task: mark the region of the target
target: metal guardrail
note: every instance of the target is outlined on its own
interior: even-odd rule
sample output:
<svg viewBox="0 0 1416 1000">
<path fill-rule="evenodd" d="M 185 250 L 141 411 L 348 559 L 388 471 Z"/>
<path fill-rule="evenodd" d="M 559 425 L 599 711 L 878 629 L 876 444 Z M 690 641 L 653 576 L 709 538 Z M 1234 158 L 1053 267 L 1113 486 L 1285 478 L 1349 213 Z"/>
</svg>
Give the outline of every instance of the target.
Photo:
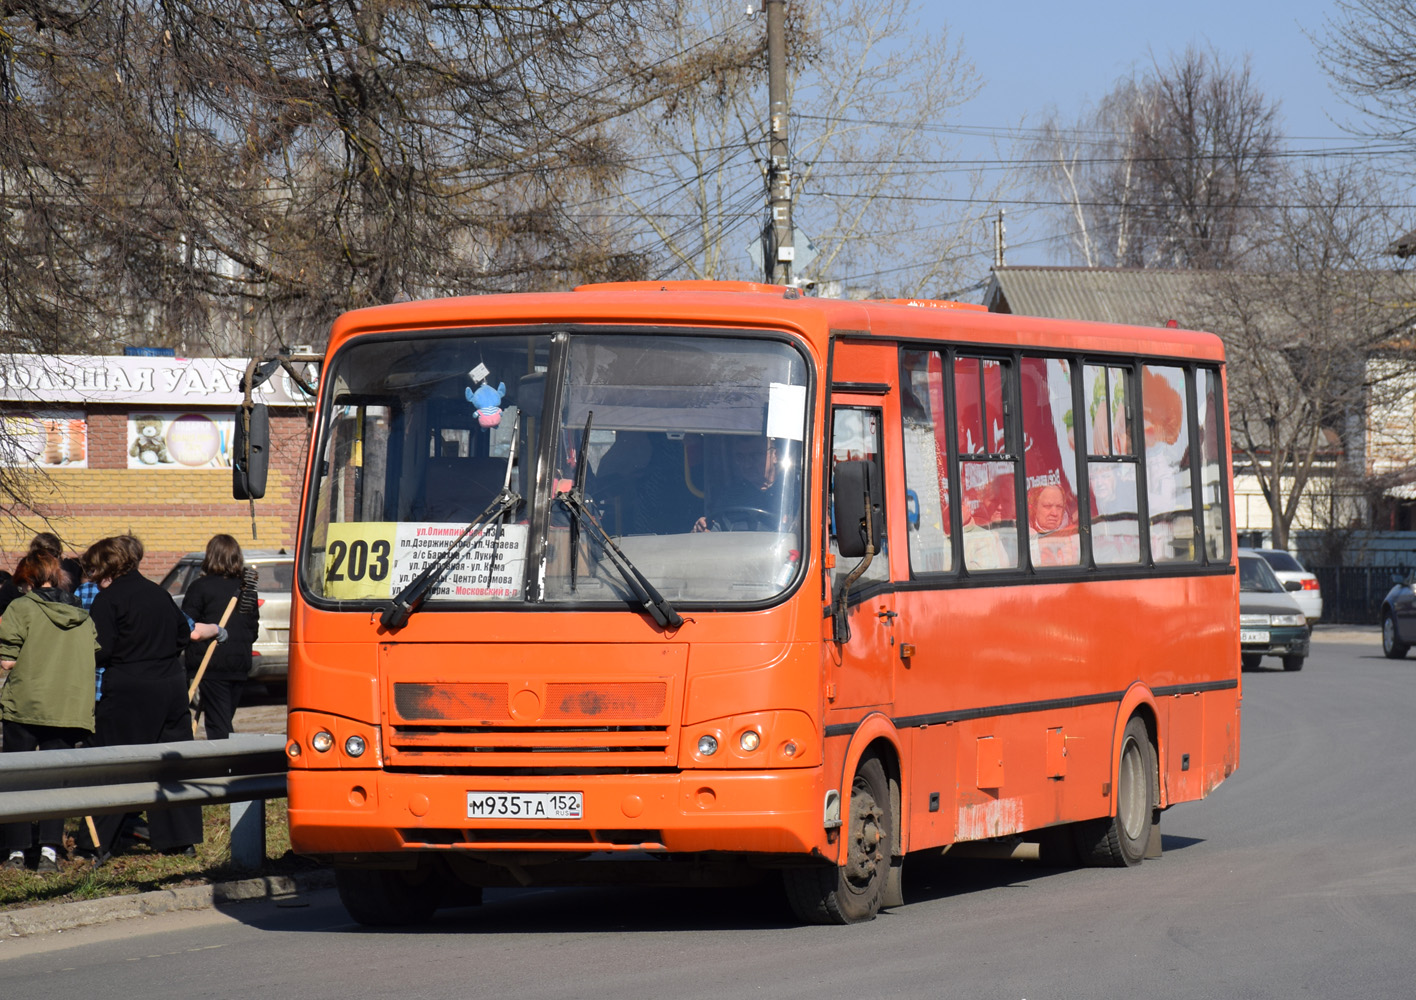
<svg viewBox="0 0 1416 1000">
<path fill-rule="evenodd" d="M 188 804 L 231 804 L 232 864 L 238 867 L 258 868 L 264 856 L 265 799 L 286 796 L 285 736 L 278 734 L 235 734 L 227 739 L 20 753 L 0 753 L 0 822 L 110 814 Z"/>
</svg>

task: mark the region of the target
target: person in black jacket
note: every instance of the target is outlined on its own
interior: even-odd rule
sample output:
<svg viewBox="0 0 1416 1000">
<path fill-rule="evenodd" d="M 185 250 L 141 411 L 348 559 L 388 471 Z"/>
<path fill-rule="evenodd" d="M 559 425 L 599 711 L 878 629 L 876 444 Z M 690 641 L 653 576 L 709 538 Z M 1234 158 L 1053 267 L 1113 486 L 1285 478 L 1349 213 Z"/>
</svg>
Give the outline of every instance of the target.
<svg viewBox="0 0 1416 1000">
<path fill-rule="evenodd" d="M 194 623 L 220 623 L 229 605 L 232 611 L 225 621 L 226 640 L 216 644 L 198 687 L 198 703 L 205 720 L 206 739 L 225 739 L 232 733 L 233 716 L 252 665 L 252 647 L 257 636 L 259 602 L 254 579 L 247 579 L 242 551 L 235 538 L 227 534 L 217 534 L 208 541 L 202 566 L 203 575 L 191 584 L 183 599 L 182 610 Z M 189 687 L 210 647 L 218 641 L 193 642 L 186 650 L 186 669 Z"/>
<path fill-rule="evenodd" d="M 191 640 L 191 627 L 168 593 L 138 571 L 142 550 L 141 542 L 130 536 L 115 536 L 95 542 L 81 557 L 86 574 L 101 588 L 90 611 L 100 645 L 96 663 L 104 669 L 102 696 L 95 706 L 95 745 L 103 746 L 180 742 L 193 740 L 185 672 L 181 655 Z M 150 848 L 161 853 L 191 855 L 203 836 L 201 807 L 190 805 L 149 810 Z M 100 861 L 114 849 L 124 816 L 116 814 L 97 817 L 98 844 L 92 845 Z"/>
</svg>

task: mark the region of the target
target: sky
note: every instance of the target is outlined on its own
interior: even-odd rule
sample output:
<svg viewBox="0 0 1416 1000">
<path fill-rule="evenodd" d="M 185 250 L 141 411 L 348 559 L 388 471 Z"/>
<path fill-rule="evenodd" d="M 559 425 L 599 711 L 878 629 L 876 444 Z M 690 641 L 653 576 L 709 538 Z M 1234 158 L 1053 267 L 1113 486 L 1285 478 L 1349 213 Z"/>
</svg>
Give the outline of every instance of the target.
<svg viewBox="0 0 1416 1000">
<path fill-rule="evenodd" d="M 1034 125 L 1051 106 L 1067 122 L 1111 91 L 1119 78 L 1150 66 L 1153 59 L 1165 66 L 1190 43 L 1236 61 L 1249 54 L 1253 80 L 1264 94 L 1278 102 L 1292 148 L 1338 148 L 1351 143 L 1337 123 L 1355 117 L 1331 88 L 1312 41 L 1303 32 L 1323 37 L 1326 19 L 1335 13 L 1332 0 L 1187 0 L 1165 4 L 1094 2 L 1068 4 L 1017 0 L 1007 4 L 921 1 L 921 14 L 926 28 L 948 24 L 951 38 L 961 42 L 983 85 L 980 96 L 954 113 L 954 124 L 983 130 L 1014 127 L 1022 120 Z M 1007 224 L 1008 264 L 1068 263 L 1020 218 Z M 985 140 L 969 140 L 983 157 L 989 155 Z"/>
</svg>

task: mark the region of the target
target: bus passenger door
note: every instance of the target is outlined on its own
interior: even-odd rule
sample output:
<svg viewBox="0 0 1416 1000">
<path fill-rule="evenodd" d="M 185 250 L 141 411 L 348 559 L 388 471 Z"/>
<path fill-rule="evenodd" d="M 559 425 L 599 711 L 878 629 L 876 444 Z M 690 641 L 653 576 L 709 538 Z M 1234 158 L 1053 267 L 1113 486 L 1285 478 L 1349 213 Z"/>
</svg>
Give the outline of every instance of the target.
<svg viewBox="0 0 1416 1000">
<path fill-rule="evenodd" d="M 831 596 L 834 604 L 845 587 L 850 586 L 846 613 L 849 637 L 844 643 L 834 643 L 835 663 L 828 693 L 835 692 L 828 705 L 834 709 L 856 708 L 889 705 L 894 698 L 894 671 L 898 656 L 899 631 L 893 591 L 890 584 L 888 527 L 871 561 L 853 581 L 849 579 L 862 560 L 842 557 L 837 553 L 833 522 L 831 550 L 837 561 L 831 572 Z M 883 431 L 885 425 L 881 398 L 858 400 L 833 396 L 830 464 L 848 460 L 873 462 L 884 496 L 885 470 Z"/>
</svg>

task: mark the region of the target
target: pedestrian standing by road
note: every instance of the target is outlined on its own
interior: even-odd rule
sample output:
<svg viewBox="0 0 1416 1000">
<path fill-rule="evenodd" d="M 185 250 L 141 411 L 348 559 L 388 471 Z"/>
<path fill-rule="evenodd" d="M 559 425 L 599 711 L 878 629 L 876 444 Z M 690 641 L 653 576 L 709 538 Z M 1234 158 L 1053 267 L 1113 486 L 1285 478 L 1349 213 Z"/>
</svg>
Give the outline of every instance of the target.
<svg viewBox="0 0 1416 1000">
<path fill-rule="evenodd" d="M 0 696 L 0 716 L 3 720 L 3 749 L 5 753 L 72 748 L 90 737 L 95 727 L 95 654 L 99 647 L 96 629 L 90 617 L 61 584 L 65 574 L 56 556 L 43 551 L 30 553 L 20 561 L 13 579 L 22 595 L 11 602 L 0 622 L 0 667 L 8 677 Z M 0 830 L 7 868 L 23 868 L 35 844 L 34 825 L 27 821 L 5 824 Z M 39 852 L 35 869 L 41 873 L 58 871 L 58 852 L 62 848 L 64 820 L 44 819 L 37 823 Z"/>
<path fill-rule="evenodd" d="M 61 563 L 60 587 L 71 593 L 79 581 L 77 564 L 72 560 L 62 559 L 63 544 L 56 534 L 49 532 L 40 532 L 33 537 L 26 555 L 42 553 L 52 556 Z M 6 579 L 0 586 L 0 616 L 4 613 L 10 603 L 21 595 L 22 591 L 13 579 Z"/>
<path fill-rule="evenodd" d="M 85 572 L 100 588 L 91 610 L 100 646 L 96 662 L 104 667 L 103 695 L 96 708 L 96 745 L 107 746 L 191 741 L 192 733 L 182 655 L 190 641 L 190 626 L 167 592 L 137 571 L 143 549 L 139 540 L 131 536 L 114 536 L 96 542 L 82 555 Z M 203 836 L 201 809 L 194 805 L 151 810 L 149 815 L 150 847 L 157 852 L 192 855 Z M 113 850 L 124 817 L 110 814 L 97 819 L 98 843 L 92 846 L 99 861 Z"/>
<path fill-rule="evenodd" d="M 244 559 L 238 541 L 228 534 L 217 534 L 208 541 L 202 566 L 203 575 L 191 584 L 184 597 L 181 610 L 195 623 L 221 623 L 224 616 L 227 639 L 219 644 L 214 640 L 192 643 L 186 650 L 186 668 L 189 687 L 205 658 L 208 662 L 198 688 L 199 709 L 205 720 L 206 738 L 223 740 L 231 734 L 234 713 L 252 666 L 252 649 L 258 630 L 258 596 L 254 580 L 246 579 Z"/>
</svg>

